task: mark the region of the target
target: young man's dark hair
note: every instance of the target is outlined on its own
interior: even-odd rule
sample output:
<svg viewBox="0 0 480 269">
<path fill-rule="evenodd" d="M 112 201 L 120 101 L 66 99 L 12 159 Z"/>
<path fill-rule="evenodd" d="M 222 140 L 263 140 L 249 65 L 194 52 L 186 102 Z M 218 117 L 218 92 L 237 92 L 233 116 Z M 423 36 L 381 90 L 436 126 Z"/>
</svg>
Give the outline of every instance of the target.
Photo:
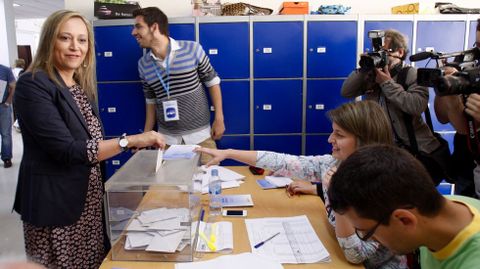
<svg viewBox="0 0 480 269">
<path fill-rule="evenodd" d="M 155 7 L 146 7 L 148 8 L 144 8 L 138 9 L 133 11 L 133 17 L 142 16 L 145 22 L 148 26 L 152 26 L 155 23 L 157 23 L 159 28 L 160 33 L 166 36 L 169 36 L 168 19 L 166 15 L 159 8 Z"/>
<path fill-rule="evenodd" d="M 384 145 L 375 145 L 361 148 L 355 152 L 345 161 L 339 167 L 332 179 L 328 194 L 332 209 L 341 214 L 352 208 L 360 217 L 375 220 L 387 225 L 391 213 L 397 208 L 416 208 L 422 215 L 429 216 L 436 215 L 443 204 L 444 200 L 435 187 L 429 175 L 421 163 L 414 158 L 411 154 L 404 150 L 394 146 Z"/>
</svg>

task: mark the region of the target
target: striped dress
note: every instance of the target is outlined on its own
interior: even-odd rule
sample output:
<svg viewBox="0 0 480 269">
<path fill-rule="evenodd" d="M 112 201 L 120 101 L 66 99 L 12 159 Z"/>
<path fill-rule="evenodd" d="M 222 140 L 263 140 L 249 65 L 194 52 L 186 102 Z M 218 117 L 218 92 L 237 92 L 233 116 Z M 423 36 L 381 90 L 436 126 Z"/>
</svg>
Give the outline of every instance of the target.
<svg viewBox="0 0 480 269">
<path fill-rule="evenodd" d="M 219 81 L 216 71 L 213 68 L 208 57 L 199 43 L 191 41 L 175 41 L 171 39 L 171 43 L 175 42 L 175 46 L 179 44 L 173 52 L 173 56 L 170 62 L 169 74 L 167 74 L 166 69 L 155 61 L 150 53 L 146 53 L 138 62 L 138 66 L 140 77 L 143 83 L 143 91 L 148 104 L 149 100 L 155 99 L 158 130 L 162 133 L 175 136 L 190 134 L 208 127 L 210 120 L 210 115 L 206 91 L 203 84 L 209 87 L 214 85 L 208 85 L 213 81 Z M 159 74 L 166 85 L 169 85 L 170 100 L 177 100 L 180 120 L 166 122 L 164 119 L 164 114 L 162 102 L 168 100 L 168 95 L 159 77 Z"/>
</svg>

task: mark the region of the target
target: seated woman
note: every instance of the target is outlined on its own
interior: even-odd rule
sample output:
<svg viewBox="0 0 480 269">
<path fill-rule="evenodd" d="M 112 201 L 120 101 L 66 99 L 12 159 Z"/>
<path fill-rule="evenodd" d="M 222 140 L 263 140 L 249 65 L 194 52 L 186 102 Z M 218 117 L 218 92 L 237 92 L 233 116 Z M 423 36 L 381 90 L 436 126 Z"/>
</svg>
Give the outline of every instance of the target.
<svg viewBox="0 0 480 269">
<path fill-rule="evenodd" d="M 332 132 L 327 140 L 332 146 L 332 154 L 316 156 L 299 156 L 263 151 L 246 151 L 229 149 L 225 150 L 215 150 L 204 148 L 196 149 L 200 152 L 212 155 L 213 159 L 206 165 L 216 164 L 227 158 L 236 160 L 247 164 L 269 169 L 274 171 L 274 175 L 301 178 L 309 181 L 296 181 L 287 189 L 290 194 L 305 193 L 316 193 L 319 187 L 318 193 L 325 198 L 325 207 L 329 221 L 334 228 L 338 240 L 347 260 L 353 263 L 363 263 L 366 268 L 408 268 L 405 256 L 396 256 L 376 241 L 372 240 L 363 241 L 355 232 L 354 227 L 342 216 L 337 214 L 330 208 L 328 198 L 326 194 L 330 179 L 340 162 L 344 160 L 361 146 L 377 143 L 389 144 L 393 143 L 390 124 L 388 119 L 379 105 L 372 101 L 362 101 L 353 103 L 348 103 L 328 112 L 328 115 L 332 123 Z M 309 182 L 319 183 L 314 184 Z"/>
</svg>

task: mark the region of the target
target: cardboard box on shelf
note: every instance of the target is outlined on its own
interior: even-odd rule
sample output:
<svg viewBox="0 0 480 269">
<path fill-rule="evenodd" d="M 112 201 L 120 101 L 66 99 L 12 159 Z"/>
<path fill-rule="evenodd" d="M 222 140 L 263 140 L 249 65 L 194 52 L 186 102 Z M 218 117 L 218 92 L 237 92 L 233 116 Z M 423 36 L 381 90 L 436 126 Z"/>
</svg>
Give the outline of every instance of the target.
<svg viewBox="0 0 480 269">
<path fill-rule="evenodd" d="M 283 2 L 280 12 L 280 14 L 284 15 L 301 14 L 308 14 L 309 12 L 309 3 L 305 1 L 303 2 Z"/>
<path fill-rule="evenodd" d="M 404 5 L 396 6 L 395 6 L 391 8 L 391 13 L 394 14 L 418 14 L 419 12 L 419 3 L 413 3 Z"/>
</svg>

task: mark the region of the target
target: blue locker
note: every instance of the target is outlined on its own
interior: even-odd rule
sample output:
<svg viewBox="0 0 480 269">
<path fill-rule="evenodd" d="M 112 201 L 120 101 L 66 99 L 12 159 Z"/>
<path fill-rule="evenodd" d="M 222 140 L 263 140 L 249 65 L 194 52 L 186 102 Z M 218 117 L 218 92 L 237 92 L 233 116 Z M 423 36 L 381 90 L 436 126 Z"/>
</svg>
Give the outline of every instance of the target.
<svg viewBox="0 0 480 269">
<path fill-rule="evenodd" d="M 223 108 L 225 127 L 225 134 L 250 134 L 250 105 L 249 98 L 250 86 L 249 81 L 222 81 L 220 86 L 222 94 Z M 214 113 L 212 110 L 211 115 L 211 123 L 213 123 L 214 117 Z M 210 108 L 212 108 L 210 97 L 209 99 Z"/>
<path fill-rule="evenodd" d="M 306 138 L 306 142 L 305 155 L 318 155 L 331 154 L 332 151 L 332 147 L 330 143 L 328 143 L 328 139 L 329 135 L 307 135 Z"/>
<path fill-rule="evenodd" d="M 434 88 L 429 88 L 429 108 L 432 121 L 433 128 L 436 132 L 449 131 L 456 131 L 450 123 L 444 124 L 443 124 L 439 122 L 435 113 L 434 106 L 434 101 L 435 93 L 433 89 Z"/>
<path fill-rule="evenodd" d="M 119 169 L 127 162 L 132 155 L 133 155 L 131 151 L 126 151 L 111 158 L 106 160 L 105 163 L 106 173 L 105 177 L 107 180 Z"/>
<path fill-rule="evenodd" d="M 291 136 L 254 136 L 254 150 L 261 150 L 272 151 L 280 153 L 284 153 L 296 155 L 301 155 L 301 135 L 293 135 Z"/>
<path fill-rule="evenodd" d="M 303 76 L 303 22 L 300 21 L 296 22 L 253 22 L 254 77 L 258 78 L 295 78 Z"/>
<path fill-rule="evenodd" d="M 471 21 L 470 24 L 469 34 L 467 48 L 472 48 L 474 43 L 476 42 L 476 36 L 477 32 L 476 29 L 477 25 L 477 21 Z"/>
<path fill-rule="evenodd" d="M 266 81 L 255 81 L 254 84 L 255 89 L 254 94 L 254 134 L 260 134 L 289 133 L 300 133 L 302 125 L 302 80 L 282 80 Z"/>
<path fill-rule="evenodd" d="M 357 22 L 353 21 L 310 21 L 308 25 L 307 56 L 307 76 L 310 78 L 314 77 L 318 78 L 347 77 L 350 72 L 356 67 L 356 52 Z"/>
<path fill-rule="evenodd" d="M 170 23 L 169 25 L 169 29 L 170 35 L 173 39 L 178 40 L 188 40 L 195 41 L 195 25 L 191 23 Z"/>
<path fill-rule="evenodd" d="M 98 81 L 138 81 L 139 79 L 137 64 L 139 59 L 143 56 L 143 51 L 139 46 L 136 40 L 131 34 L 133 28 L 130 24 L 123 26 L 98 26 L 94 28 L 96 51 L 97 77 Z"/>
<path fill-rule="evenodd" d="M 435 52 L 449 52 L 462 51 L 464 47 L 465 25 L 465 21 L 419 21 L 417 24 L 417 40 L 415 53 L 420 51 L 425 51 L 429 48 L 433 48 Z M 416 68 L 425 67 L 428 61 L 427 59 L 416 63 Z M 435 67 L 436 65 L 434 60 L 432 60 L 428 63 L 428 67 Z"/>
<path fill-rule="evenodd" d="M 450 153 L 453 153 L 454 147 L 454 138 L 455 132 L 439 132 L 440 135 L 447 141 L 449 145 Z"/>
<path fill-rule="evenodd" d="M 327 112 L 337 107 L 342 104 L 350 101 L 351 100 L 340 96 L 341 88 L 344 80 L 309 80 L 307 83 L 306 122 L 306 133 L 330 133 L 332 129 L 330 121 L 327 116 Z"/>
<path fill-rule="evenodd" d="M 223 136 L 221 140 L 216 141 L 217 145 L 217 148 L 222 149 L 229 149 L 246 150 L 250 150 L 250 137 L 248 136 Z M 223 166 L 235 166 L 244 165 L 246 164 L 242 163 L 229 159 L 228 159 L 221 162 L 222 167 Z"/>
<path fill-rule="evenodd" d="M 119 136 L 126 132 L 129 135 L 142 132 L 145 122 L 145 99 L 144 97 L 141 83 L 117 83 L 101 84 L 98 84 L 98 98 L 100 114 L 105 131 L 106 136 Z"/>
<path fill-rule="evenodd" d="M 210 59 L 211 63 L 222 79 L 237 78 L 249 78 L 249 68 L 250 64 L 249 51 L 249 27 L 248 22 L 240 22 L 236 23 L 201 23 L 199 27 L 200 42 Z"/>
<path fill-rule="evenodd" d="M 369 52 L 373 51 L 371 40 L 368 36 L 368 31 L 373 30 L 383 30 L 392 29 L 397 30 L 408 37 L 409 55 L 412 55 L 413 43 L 413 21 L 365 21 L 364 27 L 364 51 L 369 51 Z"/>
</svg>

